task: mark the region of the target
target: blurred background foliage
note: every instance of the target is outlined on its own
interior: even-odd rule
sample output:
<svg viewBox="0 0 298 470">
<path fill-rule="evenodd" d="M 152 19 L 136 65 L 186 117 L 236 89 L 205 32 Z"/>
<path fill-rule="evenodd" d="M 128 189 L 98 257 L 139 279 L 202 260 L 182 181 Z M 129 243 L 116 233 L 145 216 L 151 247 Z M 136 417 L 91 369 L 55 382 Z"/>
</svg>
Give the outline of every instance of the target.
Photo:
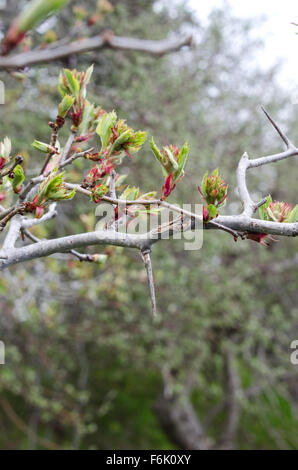
<svg viewBox="0 0 298 470">
<path fill-rule="evenodd" d="M 152 254 L 159 314 L 156 323 L 151 318 L 146 276 L 139 254 L 118 248 L 104 249 L 109 261 L 102 266 L 81 263 L 61 255 L 20 265 L 0 275 L 0 337 L 6 344 L 6 365 L 0 367 L 0 448 L 45 449 L 153 449 L 192 448 L 188 436 L 182 439 L 178 429 L 184 418 L 173 424 L 174 430 L 165 425 L 168 411 L 157 401 L 165 389 L 171 398 L 169 407 L 190 406 L 205 426 L 208 439 L 220 448 L 229 409 L 229 378 L 226 372 L 226 358 L 232 355 L 235 375 L 239 378 L 237 425 L 231 448 L 297 448 L 297 371 L 290 363 L 290 344 L 298 332 L 296 240 L 283 239 L 266 249 L 251 241 L 235 243 L 227 233 L 204 233 L 204 247 L 198 251 L 184 251 L 182 241 L 164 241 L 155 246 Z M 49 138 L 48 120 L 54 118 L 58 101 L 57 78 L 61 66 L 76 67 L 81 70 L 94 62 L 95 70 L 90 88 L 91 99 L 108 110 L 115 109 L 132 127 L 147 130 L 160 145 L 190 143 L 191 153 L 184 179 L 170 199 L 176 202 L 201 203 L 197 187 L 205 171 L 219 167 L 229 186 L 229 200 L 224 212 L 235 213 L 241 209 L 235 191 L 235 168 L 243 152 L 258 156 L 278 151 L 281 144 L 258 106 L 262 103 L 297 142 L 297 114 L 289 99 L 289 93 L 278 81 L 278 66 L 264 71 L 255 65 L 254 56 L 263 43 L 252 38 L 257 22 L 234 18 L 228 8 L 213 11 L 204 27 L 184 1 L 170 2 L 147 0 L 111 1 L 113 11 L 103 16 L 92 28 L 96 34 L 107 28 L 120 35 L 159 39 L 173 32 L 193 32 L 194 47 L 161 58 L 135 53 L 107 50 L 71 57 L 63 63 L 47 65 L 29 70 L 24 81 L 3 73 L 0 77 L 6 84 L 6 105 L 1 107 L 1 136 L 10 135 L 14 148 L 25 156 L 29 173 L 41 165 L 40 155 L 29 146 L 35 138 L 45 141 Z M 284 162 L 249 173 L 249 185 L 255 201 L 271 193 L 274 199 L 296 203 L 296 175 L 291 161 Z M 94 229 L 94 208 L 78 195 L 72 202 L 60 206 L 58 219 L 33 230 L 36 236 L 48 238 Z M 126 162 L 122 171 L 129 174 L 129 182 L 145 191 L 160 188 L 162 181 L 159 168 L 147 145 L 144 151 Z M 84 7 L 89 17 L 96 11 L 97 1 L 74 2 L 32 34 L 32 42 L 42 42 L 48 30 L 54 30 L 60 40 L 74 25 L 73 5 Z M 2 32 L 23 2 L 10 0 L 1 19 Z M 77 162 L 70 176 L 79 182 L 87 164 Z"/>
</svg>

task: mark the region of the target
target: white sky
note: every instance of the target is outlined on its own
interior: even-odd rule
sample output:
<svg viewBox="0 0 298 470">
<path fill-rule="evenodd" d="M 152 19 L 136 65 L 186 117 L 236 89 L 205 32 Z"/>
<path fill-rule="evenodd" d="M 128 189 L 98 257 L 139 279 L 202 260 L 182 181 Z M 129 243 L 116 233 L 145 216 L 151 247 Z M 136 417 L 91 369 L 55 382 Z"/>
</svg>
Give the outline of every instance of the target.
<svg viewBox="0 0 298 470">
<path fill-rule="evenodd" d="M 198 12 L 199 18 L 203 21 L 207 19 L 208 15 L 213 8 L 228 3 L 232 8 L 232 10 L 237 16 L 246 18 L 265 17 L 265 21 L 258 25 L 257 23 L 255 34 L 261 37 L 265 40 L 265 48 L 259 53 L 263 55 L 255 58 L 256 60 L 264 62 L 264 65 L 273 65 L 277 59 L 283 59 L 280 78 L 285 86 L 289 85 L 298 89 L 298 35 L 294 34 L 298 32 L 298 28 L 290 24 L 292 22 L 298 22 L 298 0 L 225 0 L 193 0 L 189 0 L 190 5 Z"/>
</svg>

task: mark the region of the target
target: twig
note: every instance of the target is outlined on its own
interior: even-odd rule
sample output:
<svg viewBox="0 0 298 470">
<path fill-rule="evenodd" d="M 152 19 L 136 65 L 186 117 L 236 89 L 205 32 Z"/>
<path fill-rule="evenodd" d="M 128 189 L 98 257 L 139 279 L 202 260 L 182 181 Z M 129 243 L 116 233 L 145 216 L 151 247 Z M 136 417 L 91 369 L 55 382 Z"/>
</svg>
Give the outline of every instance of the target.
<svg viewBox="0 0 298 470">
<path fill-rule="evenodd" d="M 264 198 L 259 202 L 255 204 L 255 210 L 256 210 L 262 206 L 267 202 L 268 196 Z"/>
<path fill-rule="evenodd" d="M 15 207 L 1 220 L 0 225 L 0 232 L 3 231 L 3 230 L 7 224 L 12 218 L 13 217 L 21 212 L 22 212 L 23 209 L 22 206 L 19 206 Z"/>
<path fill-rule="evenodd" d="M 50 144 L 51 148 L 55 149 L 58 137 L 58 133 L 60 128 L 64 125 L 64 120 L 65 119 L 61 120 L 58 115 L 55 123 L 49 121 L 49 125 L 52 129 L 51 139 Z M 42 168 L 39 175 L 43 175 L 49 163 L 51 158 L 54 154 L 54 150 L 49 152 Z"/>
<path fill-rule="evenodd" d="M 84 157 L 95 149 L 92 147 L 82 152 L 75 153 L 70 157 L 64 161 L 59 163 L 59 169 L 61 169 L 67 166 L 68 165 L 72 164 L 75 160 L 79 158 Z"/>
<path fill-rule="evenodd" d="M 207 223 L 210 225 L 212 225 L 218 228 L 219 229 L 224 231 L 232 235 L 233 236 L 235 241 L 240 237 L 244 240 L 245 239 L 245 235 L 242 233 L 236 231 L 219 223 L 215 220 L 211 220 Z"/>
</svg>

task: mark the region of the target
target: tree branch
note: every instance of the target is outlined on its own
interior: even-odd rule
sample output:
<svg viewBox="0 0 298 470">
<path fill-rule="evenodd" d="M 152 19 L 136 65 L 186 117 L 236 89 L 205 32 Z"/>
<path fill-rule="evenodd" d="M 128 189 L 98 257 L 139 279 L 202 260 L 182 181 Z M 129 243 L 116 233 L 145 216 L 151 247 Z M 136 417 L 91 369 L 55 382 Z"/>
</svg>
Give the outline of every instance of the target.
<svg viewBox="0 0 298 470">
<path fill-rule="evenodd" d="M 88 254 L 81 253 L 73 249 L 68 252 L 67 253 L 71 254 L 76 257 L 79 261 L 94 262 L 94 259 L 92 255 Z M 35 243 L 39 243 L 41 240 L 30 232 L 29 230 L 25 229 L 21 229 L 23 234 L 28 238 Z"/>
<path fill-rule="evenodd" d="M 226 390 L 226 418 L 222 435 L 220 440 L 221 448 L 226 449 L 234 449 L 234 440 L 238 425 L 239 421 L 239 414 L 240 410 L 239 403 L 239 392 L 241 388 L 240 379 L 237 370 L 235 362 L 234 357 L 230 349 L 231 345 L 227 345 L 224 357 L 225 359 Z"/>
<path fill-rule="evenodd" d="M 0 263 L 0 270 L 12 265 L 29 260 L 47 256 L 55 253 L 66 252 L 76 248 L 95 245 L 109 245 L 120 246 L 130 248 L 135 248 L 141 250 L 146 249 L 155 241 L 149 239 L 148 234 L 139 235 L 120 233 L 106 230 L 108 231 L 101 231 L 72 235 L 51 240 L 45 240 L 38 243 L 23 247 L 10 249 L 5 252 L 7 259 L 1 260 Z"/>
<path fill-rule="evenodd" d="M 71 55 L 77 55 L 85 52 L 96 51 L 106 48 L 127 51 L 136 51 L 159 56 L 178 50 L 184 46 L 191 45 L 192 36 L 176 36 L 163 40 L 148 40 L 133 38 L 116 36 L 110 32 L 106 32 L 98 36 L 79 40 L 65 45 L 55 47 L 41 50 L 35 50 L 25 53 L 18 54 L 10 57 L 0 57 L 0 70 L 12 70 L 60 60 Z"/>
</svg>

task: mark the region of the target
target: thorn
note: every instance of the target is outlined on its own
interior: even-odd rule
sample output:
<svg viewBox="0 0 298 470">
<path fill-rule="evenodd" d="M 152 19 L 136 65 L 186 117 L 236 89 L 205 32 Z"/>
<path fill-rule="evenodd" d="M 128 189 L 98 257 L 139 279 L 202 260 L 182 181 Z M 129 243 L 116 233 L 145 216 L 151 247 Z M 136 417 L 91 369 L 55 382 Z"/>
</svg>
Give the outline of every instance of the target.
<svg viewBox="0 0 298 470">
<path fill-rule="evenodd" d="M 264 113 L 270 122 L 278 133 L 281 138 L 287 147 L 288 148 L 293 147 L 293 145 L 286 135 L 282 132 L 280 128 L 267 111 L 262 105 L 261 108 Z"/>
<path fill-rule="evenodd" d="M 152 312 L 154 318 L 155 316 L 155 319 L 157 315 L 156 302 L 155 289 L 153 275 L 152 271 L 152 267 L 150 255 L 150 251 L 146 250 L 142 252 L 141 251 L 142 258 L 144 262 L 146 268 L 149 287 L 151 301 L 152 307 Z"/>
<path fill-rule="evenodd" d="M 256 203 L 255 207 L 255 211 L 259 208 L 265 204 L 268 198 L 268 196 L 264 198 L 260 201 L 261 202 Z"/>
</svg>

